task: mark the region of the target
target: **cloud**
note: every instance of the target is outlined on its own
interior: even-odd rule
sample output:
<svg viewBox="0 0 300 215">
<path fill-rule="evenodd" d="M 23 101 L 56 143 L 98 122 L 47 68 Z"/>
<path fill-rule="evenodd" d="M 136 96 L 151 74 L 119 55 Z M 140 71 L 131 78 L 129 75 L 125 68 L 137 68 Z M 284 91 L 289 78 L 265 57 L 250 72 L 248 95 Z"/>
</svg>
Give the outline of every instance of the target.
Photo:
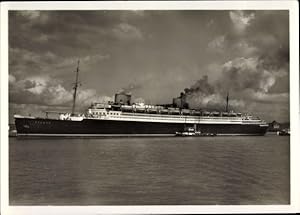
<svg viewBox="0 0 300 215">
<path fill-rule="evenodd" d="M 247 57 L 255 56 L 259 50 L 257 47 L 251 45 L 246 41 L 242 39 L 241 40 L 237 40 L 236 43 L 232 44 L 232 52 L 240 54 L 240 56 Z"/>
<path fill-rule="evenodd" d="M 34 77 L 30 77 L 10 83 L 9 89 L 10 87 L 9 96 L 10 102 L 17 103 L 31 104 L 50 105 L 65 105 L 72 97 L 72 93 L 68 94 L 66 90 L 55 80 L 51 79 L 46 76 L 36 76 Z"/>
<path fill-rule="evenodd" d="M 126 93 L 130 94 L 134 91 L 139 89 L 142 88 L 142 84 L 139 84 L 135 82 L 133 83 L 131 83 L 128 85 L 119 90 L 118 93 Z"/>
<path fill-rule="evenodd" d="M 77 65 L 78 60 L 80 60 L 80 65 L 84 67 L 98 63 L 102 61 L 110 60 L 110 54 L 104 54 L 96 53 L 93 55 L 84 55 L 86 56 L 75 55 L 68 57 L 62 58 L 54 53 L 50 51 L 46 51 L 42 53 L 38 53 L 24 49 L 16 48 L 9 48 L 9 58 L 10 74 L 20 79 L 26 79 L 26 76 L 39 76 L 42 74 L 48 74 L 52 76 L 58 75 L 65 72 L 67 67 L 67 71 L 75 69 Z"/>
<path fill-rule="evenodd" d="M 236 90 L 240 90 L 248 88 L 261 91 L 267 91 L 274 84 L 274 80 L 275 76 L 270 72 L 263 69 L 259 69 L 259 65 L 261 62 L 256 58 L 237 58 L 227 62 L 223 64 L 223 68 L 221 80 L 223 81 L 219 85 L 225 86 L 225 89 Z"/>
<path fill-rule="evenodd" d="M 36 40 L 39 42 L 44 43 L 44 42 L 48 42 L 50 38 L 49 36 L 45 34 L 40 34 L 42 35 L 37 36 Z"/>
<path fill-rule="evenodd" d="M 28 91 L 34 94 L 39 95 L 44 91 L 47 86 L 47 80 L 44 79 L 39 77 L 37 77 L 30 80 L 25 80 L 24 83 L 25 84 L 24 88 Z"/>
<path fill-rule="evenodd" d="M 136 27 L 127 23 L 120 23 L 112 29 L 112 31 L 117 38 L 121 40 L 141 40 L 144 38 L 142 32 Z"/>
<path fill-rule="evenodd" d="M 230 101 L 232 108 L 243 110 L 258 114 L 262 111 L 256 109 L 261 108 L 266 111 L 262 113 L 262 117 L 266 117 L 270 120 L 277 118 L 285 118 L 288 120 L 289 113 L 283 113 L 282 110 L 286 110 L 289 105 L 288 96 L 289 98 L 289 59 L 288 18 L 287 13 L 280 12 L 268 14 L 263 12 L 231 11 L 229 14 L 233 25 L 233 29 L 225 34 L 224 40 L 219 40 L 223 43 L 217 43 L 219 36 L 215 37 L 209 44 L 212 50 L 216 53 L 221 53 L 227 57 L 226 62 L 214 63 L 210 65 L 213 70 L 212 75 L 218 73 L 211 84 L 215 88 L 215 93 L 221 94 L 229 90 L 231 98 L 241 101 L 245 105 L 236 104 L 232 101 Z M 268 105 L 272 106 L 276 104 L 279 107 L 274 109 L 272 119 L 267 110 L 272 109 L 266 106 Z M 218 102 L 224 103 L 224 99 Z"/>
<path fill-rule="evenodd" d="M 214 19 L 210 19 L 207 23 L 206 26 L 209 27 L 215 24 L 213 23 L 215 22 Z"/>
<path fill-rule="evenodd" d="M 208 43 L 208 48 L 212 51 L 214 51 L 222 53 L 224 51 L 225 45 L 225 35 L 221 35 L 223 36 L 218 36 Z"/>
<path fill-rule="evenodd" d="M 252 99 L 255 101 L 263 103 L 282 103 L 287 104 L 289 100 L 289 93 L 267 94 L 269 93 L 259 92 L 253 92 L 252 94 L 251 92 Z"/>
<path fill-rule="evenodd" d="M 18 70 L 30 70 L 35 73 L 37 69 L 38 71 L 42 69 L 41 64 L 43 66 L 47 64 L 50 64 L 55 62 L 57 58 L 55 54 L 49 51 L 39 54 L 25 49 L 15 48 L 10 47 L 9 50 L 9 55 L 10 73 L 14 74 Z M 18 71 L 20 72 L 24 72 L 25 74 L 25 71 Z"/>
<path fill-rule="evenodd" d="M 113 11 L 109 12 L 101 10 L 102 11 L 10 11 L 9 16 L 9 39 L 10 47 L 28 50 L 39 54 L 47 50 L 57 55 L 61 58 L 70 57 L 69 55 L 72 54 L 80 56 L 83 55 L 95 55 L 98 51 L 103 49 L 103 44 L 112 39 L 113 32 L 112 31 L 111 25 L 117 25 L 122 22 L 117 11 Z"/>
<path fill-rule="evenodd" d="M 208 48 L 211 53 L 219 54 L 221 53 L 229 58 L 244 57 L 244 58 L 255 57 L 264 58 L 265 62 L 271 61 L 272 64 L 277 65 L 283 65 L 289 62 L 289 32 L 287 22 L 288 24 L 288 14 L 281 11 L 277 13 L 265 13 L 265 11 L 230 11 L 229 16 L 231 23 L 231 29 L 228 25 L 228 30 L 214 37 L 208 44 Z M 219 55 L 214 57 L 220 57 Z"/>
<path fill-rule="evenodd" d="M 81 62 L 87 63 L 94 62 L 95 62 L 103 60 L 106 60 L 110 58 L 110 54 L 100 54 L 80 56 L 76 56 L 68 58 L 60 59 L 60 57 L 52 52 L 51 51 L 47 51 L 39 54 L 25 49 L 14 48 L 10 48 L 9 50 L 11 57 L 11 62 L 15 67 L 20 61 L 23 65 L 29 63 L 30 63 L 38 65 L 42 65 L 55 63 L 58 67 L 64 66 L 75 65 L 76 65 L 79 58 Z"/>
<path fill-rule="evenodd" d="M 145 15 L 145 11 L 143 10 L 133 10 L 129 12 L 131 13 L 129 14 L 135 15 L 133 16 L 144 17 Z"/>
<path fill-rule="evenodd" d="M 17 80 L 16 79 L 12 74 L 9 74 L 9 83 L 13 83 Z"/>
<path fill-rule="evenodd" d="M 82 90 L 79 89 L 78 93 L 77 104 L 78 109 L 76 109 L 81 111 L 81 112 L 85 111 L 90 104 L 95 102 L 102 103 L 106 103 L 109 101 L 114 101 L 114 96 L 99 95 L 96 90 L 92 89 L 86 89 Z"/>
<path fill-rule="evenodd" d="M 132 10 L 128 11 L 121 11 L 120 14 L 120 20 L 123 22 L 132 22 L 136 20 L 141 20 L 139 19 L 145 18 L 146 14 L 144 10 Z"/>
<path fill-rule="evenodd" d="M 82 64 L 91 64 L 105 60 L 111 59 L 109 54 L 103 54 L 105 55 L 100 54 L 96 54 L 94 55 L 88 55 L 83 57 L 77 56 L 76 56 L 69 58 L 65 58 L 65 59 L 61 61 L 56 64 L 56 67 L 60 68 L 63 67 L 74 67 L 74 65 L 77 65 L 79 59 L 81 65 Z"/>
<path fill-rule="evenodd" d="M 45 24 L 47 22 L 48 22 L 49 17 L 47 12 L 43 12 L 35 10 L 24 10 L 22 11 L 17 11 L 16 13 L 29 21 L 28 24 L 31 25 L 38 24 L 36 23 Z"/>
<path fill-rule="evenodd" d="M 253 13 L 249 13 L 247 14 L 243 11 L 230 11 L 229 14 L 231 20 L 237 33 L 243 33 L 245 29 L 249 26 L 252 20 L 255 19 L 255 14 Z"/>
<path fill-rule="evenodd" d="M 29 10 L 26 10 L 22 11 L 17 12 L 24 17 L 30 19 L 35 19 L 39 18 L 41 14 L 40 11 Z"/>
<path fill-rule="evenodd" d="M 10 82 L 10 86 L 9 96 L 10 102 L 20 104 L 37 104 L 45 106 L 71 106 L 73 98 L 73 89 L 67 89 L 61 85 L 60 81 L 52 79 L 48 77 L 32 77 L 22 80 L 15 80 L 14 82 Z M 87 89 L 79 89 L 78 92 L 77 104 L 79 108 L 85 108 L 92 102 L 102 101 L 113 98 L 105 96 L 107 97 L 98 96 L 95 90 Z"/>
<path fill-rule="evenodd" d="M 103 54 L 105 55 L 100 54 L 96 54 L 94 55 L 88 55 L 84 57 L 79 61 L 81 61 L 85 63 L 89 63 L 98 62 L 104 60 L 110 59 L 110 55 L 108 54 Z"/>
<path fill-rule="evenodd" d="M 275 70 L 268 70 L 260 65 L 265 63 L 258 58 L 237 58 L 220 65 L 214 65 L 221 73 L 221 77 L 210 82 L 208 76 L 204 76 L 198 80 L 189 88 L 184 88 L 184 93 L 191 108 L 201 108 L 209 110 L 213 110 L 224 111 L 226 103 L 226 95 L 228 91 L 230 96 L 229 106 L 231 110 L 243 112 L 246 108 L 248 112 L 256 113 L 256 107 L 250 105 L 251 103 L 272 104 L 276 104 L 281 105 L 288 104 L 289 92 L 273 92 L 270 90 L 274 86 L 276 82 L 281 82 L 282 74 Z"/>
<path fill-rule="evenodd" d="M 243 37 L 239 37 L 235 35 L 234 36 L 229 34 L 230 35 L 224 35 L 218 36 L 213 39 L 209 42 L 207 46 L 208 50 L 212 53 L 223 54 L 226 52 L 228 53 L 229 52 L 241 57 L 247 57 L 256 56 L 258 52 L 259 53 L 260 49 L 258 47 L 254 46 L 252 42 L 249 41 Z"/>
</svg>

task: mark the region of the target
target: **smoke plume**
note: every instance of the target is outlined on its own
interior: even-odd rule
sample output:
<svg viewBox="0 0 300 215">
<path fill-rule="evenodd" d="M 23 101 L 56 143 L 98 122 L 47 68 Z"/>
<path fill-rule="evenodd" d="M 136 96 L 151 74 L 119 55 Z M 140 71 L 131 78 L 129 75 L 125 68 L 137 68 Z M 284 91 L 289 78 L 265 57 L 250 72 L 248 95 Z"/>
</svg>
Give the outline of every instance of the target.
<svg viewBox="0 0 300 215">
<path fill-rule="evenodd" d="M 272 89 L 276 82 L 280 81 L 282 77 L 288 73 L 284 63 L 284 66 L 273 63 L 278 56 L 275 59 L 269 56 L 267 57 L 237 58 L 220 65 L 221 74 L 219 79 L 213 82 L 209 82 L 208 76 L 206 75 L 201 78 L 189 88 L 185 88 L 183 94 L 185 97 L 191 108 L 224 111 L 226 104 L 226 96 L 229 92 L 229 110 L 242 111 L 252 102 L 253 102 L 274 103 L 273 98 L 277 98 L 277 100 L 281 102 L 286 101 L 287 93 L 275 94 L 271 92 Z"/>
<path fill-rule="evenodd" d="M 132 94 L 132 92 L 136 90 L 141 88 L 142 86 L 142 85 L 135 83 L 131 83 L 127 86 L 122 88 L 117 92 L 119 93 Z"/>
</svg>

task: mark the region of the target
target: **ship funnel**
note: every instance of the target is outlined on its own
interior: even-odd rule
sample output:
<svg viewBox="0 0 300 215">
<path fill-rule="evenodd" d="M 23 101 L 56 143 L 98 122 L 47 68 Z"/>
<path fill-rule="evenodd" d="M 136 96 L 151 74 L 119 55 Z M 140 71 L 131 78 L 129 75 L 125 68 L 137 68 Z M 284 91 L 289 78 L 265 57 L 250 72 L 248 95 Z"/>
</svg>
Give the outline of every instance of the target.
<svg viewBox="0 0 300 215">
<path fill-rule="evenodd" d="M 118 104 L 123 104 L 130 105 L 131 101 L 131 95 L 129 94 L 127 94 L 123 92 L 119 93 L 116 93 L 115 96 L 115 103 Z"/>
<path fill-rule="evenodd" d="M 181 92 L 179 97 L 175 98 L 173 98 L 173 106 L 177 107 L 178 108 L 182 108 L 180 109 L 184 108 L 188 108 L 189 105 L 188 104 L 186 101 L 186 94 L 182 92 Z"/>
<path fill-rule="evenodd" d="M 229 92 L 227 92 L 226 103 L 226 112 L 228 112 L 228 106 L 229 96 Z"/>
</svg>

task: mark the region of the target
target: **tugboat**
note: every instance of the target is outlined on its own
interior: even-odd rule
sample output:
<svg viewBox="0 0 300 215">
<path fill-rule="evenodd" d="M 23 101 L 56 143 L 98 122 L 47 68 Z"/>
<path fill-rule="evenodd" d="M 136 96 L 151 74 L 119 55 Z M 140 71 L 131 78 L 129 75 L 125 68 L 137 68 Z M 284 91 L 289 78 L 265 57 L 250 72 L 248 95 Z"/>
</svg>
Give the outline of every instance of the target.
<svg viewBox="0 0 300 215">
<path fill-rule="evenodd" d="M 185 130 L 181 132 L 179 131 L 175 133 L 175 136 L 180 136 L 184 137 L 193 136 L 216 136 L 216 134 L 214 133 L 203 133 L 200 131 L 198 131 L 194 128 L 189 128 L 185 129 Z"/>
<path fill-rule="evenodd" d="M 199 134 L 202 132 L 197 131 L 196 132 L 194 128 L 186 128 L 188 129 L 183 129 L 185 130 L 181 132 L 179 131 L 175 133 L 175 136 L 196 136 L 197 133 L 197 136 L 199 132 Z"/>
</svg>

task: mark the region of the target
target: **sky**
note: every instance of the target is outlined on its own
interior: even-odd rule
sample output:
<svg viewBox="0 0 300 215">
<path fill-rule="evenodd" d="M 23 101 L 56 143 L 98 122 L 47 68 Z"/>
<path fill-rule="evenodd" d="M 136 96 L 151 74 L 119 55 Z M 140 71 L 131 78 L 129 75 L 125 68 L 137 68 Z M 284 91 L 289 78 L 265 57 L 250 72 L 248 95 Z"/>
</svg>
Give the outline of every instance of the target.
<svg viewBox="0 0 300 215">
<path fill-rule="evenodd" d="M 229 109 L 238 112 L 249 113 L 270 122 L 274 120 L 281 122 L 289 122 L 289 11 L 262 11 L 197 10 L 185 11 L 181 10 L 149 11 L 134 10 L 116 11 L 99 10 L 91 11 L 46 11 L 26 10 L 9 12 L 9 104 L 10 122 L 13 118 L 13 114 L 19 114 L 41 116 L 46 110 L 71 112 L 72 106 L 73 83 L 78 60 L 80 60 L 79 73 L 80 85 L 76 106 L 77 112 L 83 112 L 93 102 L 104 102 L 114 100 L 114 94 L 122 90 L 131 93 L 133 102 L 144 102 L 150 104 L 172 103 L 172 98 L 179 96 L 181 92 L 185 93 L 191 108 L 197 108 L 221 111 L 225 111 L 227 91 L 229 95 Z"/>
</svg>

